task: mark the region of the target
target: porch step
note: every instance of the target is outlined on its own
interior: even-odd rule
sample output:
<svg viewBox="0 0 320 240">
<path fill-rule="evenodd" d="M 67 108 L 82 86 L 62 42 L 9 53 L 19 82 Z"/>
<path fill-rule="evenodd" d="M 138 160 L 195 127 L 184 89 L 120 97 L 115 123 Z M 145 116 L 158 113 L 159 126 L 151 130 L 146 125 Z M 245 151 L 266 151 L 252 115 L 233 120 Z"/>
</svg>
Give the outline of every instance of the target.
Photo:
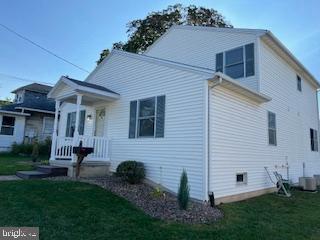
<svg viewBox="0 0 320 240">
<path fill-rule="evenodd" d="M 68 170 L 69 169 L 65 167 L 51 166 L 47 165 L 37 166 L 37 170 L 31 171 L 18 171 L 16 172 L 16 176 L 17 176 L 24 179 L 39 179 L 48 177 L 61 176 L 67 176 Z"/>
<path fill-rule="evenodd" d="M 43 172 L 49 174 L 51 176 L 67 176 L 68 170 L 68 168 L 64 167 L 53 166 L 49 165 L 41 165 L 37 167 L 37 171 Z"/>
<path fill-rule="evenodd" d="M 49 174 L 43 172 L 37 171 L 17 171 L 16 173 L 16 177 L 17 176 L 23 179 L 37 179 L 49 177 Z"/>
</svg>

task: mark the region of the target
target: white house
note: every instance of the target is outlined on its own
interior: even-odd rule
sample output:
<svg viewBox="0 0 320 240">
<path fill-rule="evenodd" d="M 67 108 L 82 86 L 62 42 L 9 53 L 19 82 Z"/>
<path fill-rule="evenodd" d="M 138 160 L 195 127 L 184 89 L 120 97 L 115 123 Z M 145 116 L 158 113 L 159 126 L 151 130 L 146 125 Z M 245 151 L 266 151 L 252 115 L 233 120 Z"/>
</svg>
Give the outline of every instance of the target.
<svg viewBox="0 0 320 240">
<path fill-rule="evenodd" d="M 143 54 L 136 54 L 115 50 L 88 76 L 84 82 L 63 76 L 47 96 L 56 100 L 56 109 L 54 139 L 50 162 L 54 165 L 73 165 L 75 160 L 72 149 L 82 139 L 84 146 L 94 146 L 94 153 L 87 158 L 86 162 L 96 166 L 110 166 L 112 172 L 121 161 L 132 160 L 144 162 L 148 179 L 176 192 L 182 170 L 186 168 L 191 189 L 191 196 L 196 199 L 207 200 L 208 194 L 213 192 L 217 202 L 225 202 L 242 199 L 272 191 L 274 188 L 264 168 L 275 169 L 295 184 L 302 175 L 310 176 L 320 173 L 320 161 L 318 149 L 318 119 L 317 90 L 320 84 L 291 53 L 279 41 L 270 31 L 261 30 L 176 26 L 170 29 L 161 37 Z"/>
<path fill-rule="evenodd" d="M 53 127 L 55 108 L 55 103 L 51 100 L 47 100 L 47 95 L 52 88 L 52 87 L 45 85 L 36 83 L 32 83 L 21 87 L 11 92 L 15 94 L 15 99 L 13 103 L 1 106 L 0 107 L 0 151 L 9 151 L 13 143 L 31 143 L 35 139 L 42 141 L 47 138 L 51 138 L 53 131 Z"/>
</svg>

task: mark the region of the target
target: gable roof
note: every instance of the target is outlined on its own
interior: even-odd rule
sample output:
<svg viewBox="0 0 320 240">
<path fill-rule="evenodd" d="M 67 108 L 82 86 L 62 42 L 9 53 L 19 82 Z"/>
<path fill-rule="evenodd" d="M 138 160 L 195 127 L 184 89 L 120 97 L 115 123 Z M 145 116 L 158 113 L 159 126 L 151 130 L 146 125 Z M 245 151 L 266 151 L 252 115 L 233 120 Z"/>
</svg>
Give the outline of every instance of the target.
<svg viewBox="0 0 320 240">
<path fill-rule="evenodd" d="M 47 85 L 36 83 L 31 83 L 33 84 L 26 85 L 16 89 L 11 92 L 13 93 L 17 93 L 19 91 L 23 90 L 27 90 L 40 93 L 43 93 L 47 94 L 52 88 L 52 87 Z"/>
<path fill-rule="evenodd" d="M 140 60 L 162 65 L 174 68 L 182 69 L 195 72 L 199 74 L 206 75 L 211 75 L 215 72 L 213 71 L 215 70 L 202 67 L 195 66 L 191 65 L 164 59 L 151 56 L 147 55 L 128 52 L 122 50 L 112 49 L 112 50 L 108 56 L 86 77 L 85 82 L 88 83 L 87 81 L 114 55 L 119 55 Z"/>
<path fill-rule="evenodd" d="M 109 89 L 102 86 L 86 82 L 74 79 L 66 76 L 65 78 L 66 78 L 76 84 L 80 86 L 87 87 L 103 91 L 116 94 L 119 94 Z"/>
<path fill-rule="evenodd" d="M 170 28 L 161 36 L 150 46 L 148 48 L 144 53 L 145 54 L 163 38 L 172 31 L 176 29 L 180 29 L 192 31 L 201 31 L 218 32 L 233 33 L 250 34 L 254 35 L 258 37 L 263 41 L 270 45 L 273 45 L 276 52 L 281 57 L 300 73 L 304 73 L 303 76 L 305 78 L 312 84 L 317 88 L 320 88 L 320 85 L 316 78 L 312 75 L 296 57 L 270 32 L 272 31 L 261 29 L 256 29 L 234 28 L 223 28 L 213 27 L 201 26 L 179 25 L 175 25 Z"/>
</svg>

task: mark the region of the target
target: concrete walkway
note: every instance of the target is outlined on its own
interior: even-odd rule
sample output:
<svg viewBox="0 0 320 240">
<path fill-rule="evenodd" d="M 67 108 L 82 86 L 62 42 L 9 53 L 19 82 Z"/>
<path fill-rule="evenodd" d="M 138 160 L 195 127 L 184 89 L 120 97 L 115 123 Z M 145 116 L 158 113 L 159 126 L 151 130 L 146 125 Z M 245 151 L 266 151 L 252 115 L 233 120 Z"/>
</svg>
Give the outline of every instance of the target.
<svg viewBox="0 0 320 240">
<path fill-rule="evenodd" d="M 23 180 L 15 175 L 6 175 L 4 176 L 0 176 L 0 181 L 4 181 L 17 180 Z"/>
</svg>

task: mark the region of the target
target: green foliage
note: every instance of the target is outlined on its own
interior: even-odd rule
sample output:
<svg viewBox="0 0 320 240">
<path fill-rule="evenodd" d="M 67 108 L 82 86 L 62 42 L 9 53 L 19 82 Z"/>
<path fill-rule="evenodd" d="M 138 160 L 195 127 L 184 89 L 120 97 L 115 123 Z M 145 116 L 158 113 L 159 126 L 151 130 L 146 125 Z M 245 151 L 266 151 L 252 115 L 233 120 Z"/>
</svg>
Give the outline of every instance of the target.
<svg viewBox="0 0 320 240">
<path fill-rule="evenodd" d="M 0 226 L 36 226 L 40 228 L 41 234 L 41 239 L 49 240 L 64 239 L 72 240 L 85 239 L 150 239 L 154 240 L 171 239 L 223 239 L 233 240 L 244 239 L 248 240 L 309 239 L 319 239 L 320 213 L 320 193 L 310 193 L 298 191 L 293 191 L 293 197 L 289 199 L 270 194 L 235 203 L 224 204 L 220 206 L 224 213 L 224 218 L 212 224 L 186 224 L 162 221 L 148 216 L 128 201 L 94 185 L 71 181 L 30 180 L 26 181 L 0 181 Z"/>
<path fill-rule="evenodd" d="M 156 187 L 156 189 L 155 187 L 151 193 L 151 197 L 152 196 L 156 198 L 165 197 L 165 194 L 160 187 Z"/>
<path fill-rule="evenodd" d="M 37 141 L 36 140 L 33 144 L 32 155 L 31 153 L 32 161 L 35 162 L 38 160 L 39 154 L 39 145 Z"/>
<path fill-rule="evenodd" d="M 131 184 L 135 184 L 139 183 L 144 179 L 145 175 L 144 163 L 133 161 L 125 161 L 121 163 L 120 163 L 117 168 L 116 171 L 116 176 L 123 178 L 123 179 Z"/>
<path fill-rule="evenodd" d="M 118 42 L 113 44 L 113 48 L 135 53 L 142 53 L 151 45 L 173 25 L 207 26 L 212 27 L 232 27 L 232 25 L 225 21 L 224 17 L 220 13 L 215 10 L 202 7 L 198 7 L 194 5 L 190 5 L 186 7 L 180 4 L 177 4 L 172 6 L 168 6 L 167 9 L 160 11 L 150 13 L 143 19 L 137 19 L 128 23 L 127 27 L 128 39 L 126 43 Z M 100 58 L 97 62 L 97 64 L 101 63 L 104 58 L 109 54 L 109 50 L 105 48 L 100 55 Z"/>
<path fill-rule="evenodd" d="M 189 193 L 190 189 L 188 183 L 188 179 L 186 170 L 184 169 L 181 175 L 179 188 L 178 191 L 178 201 L 180 208 L 181 209 L 186 210 L 188 206 L 189 200 Z"/>
<path fill-rule="evenodd" d="M 27 156 L 32 156 L 33 148 L 33 144 L 26 143 L 18 144 L 16 142 L 12 144 L 11 153 L 16 155 Z M 51 140 L 52 139 L 48 138 L 43 142 L 38 143 L 38 147 L 39 155 L 44 157 L 48 157 L 50 156 L 51 144 Z"/>
</svg>

